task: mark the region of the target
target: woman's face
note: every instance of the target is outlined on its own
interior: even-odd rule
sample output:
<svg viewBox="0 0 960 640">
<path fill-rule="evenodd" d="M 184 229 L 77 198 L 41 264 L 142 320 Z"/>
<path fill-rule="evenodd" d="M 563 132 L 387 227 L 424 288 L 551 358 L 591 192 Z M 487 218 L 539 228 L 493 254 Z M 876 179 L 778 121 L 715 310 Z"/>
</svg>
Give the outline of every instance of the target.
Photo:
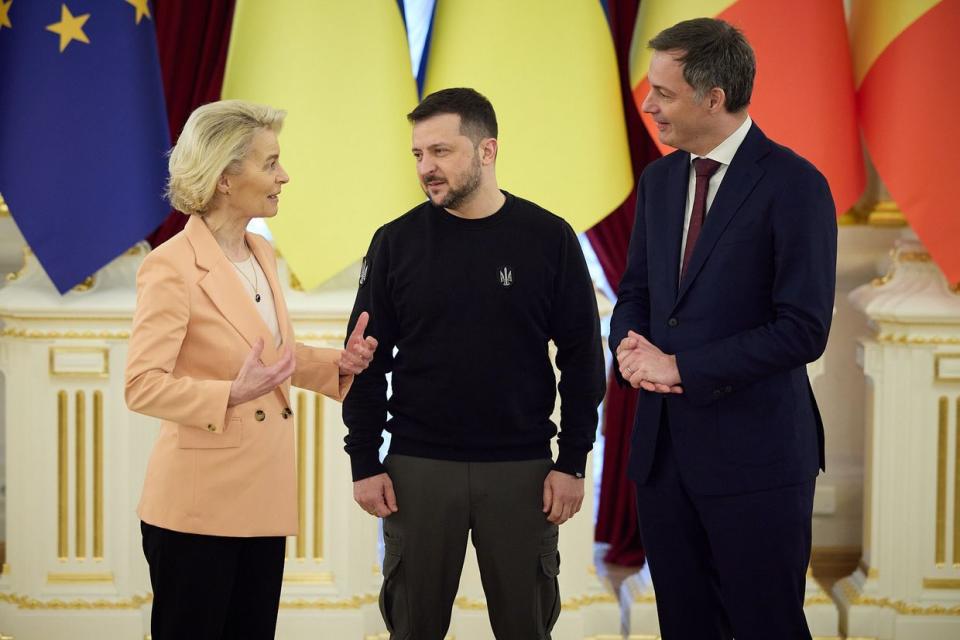
<svg viewBox="0 0 960 640">
<path fill-rule="evenodd" d="M 236 174 L 224 174 L 227 181 L 230 205 L 248 217 L 272 217 L 277 214 L 281 187 L 289 181 L 289 177 L 280 164 L 279 159 L 280 150 L 276 134 L 268 129 L 260 129 L 254 135 L 250 149 L 241 164 L 241 171 Z"/>
</svg>

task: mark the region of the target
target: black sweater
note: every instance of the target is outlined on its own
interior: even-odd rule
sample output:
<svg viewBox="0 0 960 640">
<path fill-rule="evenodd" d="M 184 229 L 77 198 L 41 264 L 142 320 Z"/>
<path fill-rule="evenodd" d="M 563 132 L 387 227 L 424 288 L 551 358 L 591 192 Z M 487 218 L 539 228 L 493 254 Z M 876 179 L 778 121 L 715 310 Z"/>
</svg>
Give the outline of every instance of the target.
<svg viewBox="0 0 960 640">
<path fill-rule="evenodd" d="M 477 220 L 460 219 L 427 201 L 376 231 L 361 269 L 359 289 L 349 325 L 351 331 L 362 310 L 371 314 L 367 332 L 380 342 L 373 361 L 365 372 L 356 377 L 342 407 L 348 431 L 345 450 L 350 454 L 354 481 L 384 472 L 377 456 L 384 427 L 392 434 L 391 453 L 458 461 L 500 461 L 551 458 L 550 441 L 558 430 L 550 418 L 554 408 L 557 385 L 548 352 L 548 340 L 556 343 L 561 405 L 559 455 L 553 468 L 581 477 L 596 434 L 597 408 L 605 392 L 604 367 L 597 310 L 592 283 L 575 233 L 564 220 L 527 201 L 506 193 L 506 202 L 496 214 Z M 392 372 L 392 393 L 388 401 L 386 373 Z"/>
</svg>

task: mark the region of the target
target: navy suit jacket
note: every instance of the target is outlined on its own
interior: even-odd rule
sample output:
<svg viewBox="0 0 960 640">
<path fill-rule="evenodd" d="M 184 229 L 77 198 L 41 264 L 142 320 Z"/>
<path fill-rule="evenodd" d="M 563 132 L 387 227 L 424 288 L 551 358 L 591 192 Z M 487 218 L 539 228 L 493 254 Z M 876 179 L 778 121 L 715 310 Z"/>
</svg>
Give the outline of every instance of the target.
<svg viewBox="0 0 960 640">
<path fill-rule="evenodd" d="M 681 241 L 691 155 L 677 151 L 648 165 L 640 179 L 628 261 L 611 322 L 610 346 L 613 351 L 631 328 L 665 352 L 676 355 L 684 394 L 667 396 L 640 390 L 633 430 L 628 475 L 643 484 L 652 470 L 658 430 L 665 411 L 681 476 L 692 490 L 704 494 L 733 494 L 792 484 L 812 479 L 824 465 L 824 430 L 805 367 L 824 352 L 834 307 L 837 232 L 835 207 L 826 180 L 811 163 L 768 139 L 754 123 L 731 162 L 709 210 L 683 281 L 678 283 Z"/>
</svg>

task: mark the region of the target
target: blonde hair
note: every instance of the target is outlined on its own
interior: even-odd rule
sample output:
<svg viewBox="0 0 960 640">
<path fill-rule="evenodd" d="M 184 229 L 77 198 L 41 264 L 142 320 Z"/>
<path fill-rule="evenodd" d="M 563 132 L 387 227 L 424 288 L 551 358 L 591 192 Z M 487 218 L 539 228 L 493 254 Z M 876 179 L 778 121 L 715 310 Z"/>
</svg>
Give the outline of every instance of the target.
<svg viewBox="0 0 960 640">
<path fill-rule="evenodd" d="M 203 215 L 208 209 L 214 197 L 217 183 L 223 173 L 235 173 L 248 151 L 256 131 L 265 128 L 279 134 L 287 111 L 263 105 L 237 100 L 223 100 L 198 107 L 189 117 L 176 144 L 169 153 L 169 175 L 165 195 L 174 208 L 186 214 Z"/>
</svg>

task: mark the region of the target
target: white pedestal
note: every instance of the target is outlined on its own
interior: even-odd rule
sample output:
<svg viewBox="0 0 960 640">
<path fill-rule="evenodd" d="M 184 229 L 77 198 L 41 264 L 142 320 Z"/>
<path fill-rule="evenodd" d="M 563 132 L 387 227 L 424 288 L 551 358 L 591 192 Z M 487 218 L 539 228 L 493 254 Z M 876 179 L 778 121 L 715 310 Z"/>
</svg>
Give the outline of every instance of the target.
<svg viewBox="0 0 960 640">
<path fill-rule="evenodd" d="M 838 582 L 833 591 L 840 608 L 841 628 L 847 636 L 879 639 L 940 640 L 960 638 L 960 296 L 951 290 L 921 244 L 909 233 L 896 243 L 890 273 L 855 290 L 849 298 L 869 317 L 874 336 L 862 339 L 858 359 L 867 378 L 863 550 L 860 567 L 850 576 Z"/>
</svg>

